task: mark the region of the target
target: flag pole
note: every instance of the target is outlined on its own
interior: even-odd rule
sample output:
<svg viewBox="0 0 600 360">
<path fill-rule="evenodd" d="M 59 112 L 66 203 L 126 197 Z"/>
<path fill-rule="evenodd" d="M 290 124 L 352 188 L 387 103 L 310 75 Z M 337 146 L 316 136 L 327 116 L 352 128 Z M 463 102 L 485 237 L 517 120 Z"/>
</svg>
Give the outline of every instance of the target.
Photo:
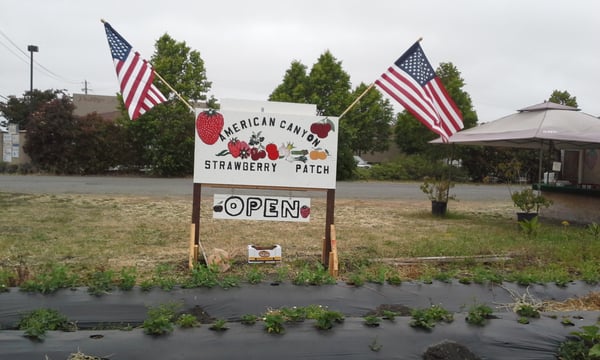
<svg viewBox="0 0 600 360">
<path fill-rule="evenodd" d="M 188 108 L 192 111 L 194 111 L 194 109 L 174 88 L 157 72 L 153 69 L 154 74 L 179 98 L 184 104 L 188 106 Z"/>
<path fill-rule="evenodd" d="M 338 118 L 338 120 L 342 118 L 351 108 L 355 106 L 366 93 L 372 89 L 375 84 L 373 83 L 371 83 L 363 92 L 362 94 L 357 97 L 358 98 L 354 100 L 354 102 L 349 105 L 346 109 Z"/>
</svg>

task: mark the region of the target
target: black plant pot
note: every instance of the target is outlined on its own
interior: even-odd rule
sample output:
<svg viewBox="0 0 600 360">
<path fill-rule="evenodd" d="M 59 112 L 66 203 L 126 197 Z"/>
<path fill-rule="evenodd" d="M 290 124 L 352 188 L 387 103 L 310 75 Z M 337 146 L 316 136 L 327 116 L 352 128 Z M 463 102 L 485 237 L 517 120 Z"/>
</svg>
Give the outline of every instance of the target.
<svg viewBox="0 0 600 360">
<path fill-rule="evenodd" d="M 443 216 L 446 214 L 447 208 L 447 202 L 433 201 L 432 202 L 432 215 L 437 216 Z"/>
<path fill-rule="evenodd" d="M 530 221 L 534 218 L 538 216 L 538 213 L 536 212 L 528 212 L 530 213 L 522 212 L 517 212 L 517 221 L 520 222 L 525 220 Z"/>
</svg>

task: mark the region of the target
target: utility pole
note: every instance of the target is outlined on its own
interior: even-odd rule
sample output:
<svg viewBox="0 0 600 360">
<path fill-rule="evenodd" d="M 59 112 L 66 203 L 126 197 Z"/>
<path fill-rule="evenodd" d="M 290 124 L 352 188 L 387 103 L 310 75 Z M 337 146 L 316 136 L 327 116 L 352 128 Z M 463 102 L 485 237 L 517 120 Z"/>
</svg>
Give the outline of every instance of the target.
<svg viewBox="0 0 600 360">
<path fill-rule="evenodd" d="M 87 80 L 84 80 L 84 88 L 81 90 L 84 91 L 85 96 L 86 95 L 88 94 L 88 90 L 92 90 L 90 89 L 88 89 L 88 84 Z"/>
</svg>

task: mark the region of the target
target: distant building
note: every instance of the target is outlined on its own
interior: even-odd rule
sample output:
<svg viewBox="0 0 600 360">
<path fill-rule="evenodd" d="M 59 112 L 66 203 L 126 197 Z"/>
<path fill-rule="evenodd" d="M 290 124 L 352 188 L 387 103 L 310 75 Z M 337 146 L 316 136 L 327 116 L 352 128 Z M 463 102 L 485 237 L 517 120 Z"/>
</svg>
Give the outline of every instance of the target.
<svg viewBox="0 0 600 360">
<path fill-rule="evenodd" d="M 73 98 L 72 100 L 75 107 L 74 115 L 79 116 L 85 116 L 90 113 L 96 112 L 99 115 L 108 120 L 114 120 L 121 114 L 118 108 L 118 101 L 116 96 L 95 95 L 81 94 L 73 94 Z"/>
</svg>

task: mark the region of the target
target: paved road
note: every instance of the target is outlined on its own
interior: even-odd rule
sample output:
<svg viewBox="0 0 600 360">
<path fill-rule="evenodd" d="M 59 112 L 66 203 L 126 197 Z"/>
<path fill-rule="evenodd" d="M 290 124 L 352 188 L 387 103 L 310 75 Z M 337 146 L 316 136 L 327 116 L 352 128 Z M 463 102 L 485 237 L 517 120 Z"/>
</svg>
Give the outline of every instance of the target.
<svg viewBox="0 0 600 360">
<path fill-rule="evenodd" d="M 170 196 L 192 197 L 193 183 L 192 178 L 161 178 L 110 176 L 80 176 L 0 175 L 0 192 L 25 193 L 82 194 L 113 194 L 169 197 Z M 337 182 L 336 198 L 425 200 L 425 196 L 419 189 L 419 183 L 401 182 Z M 491 200 L 510 201 L 508 190 L 504 185 L 485 185 L 459 184 L 451 191 L 461 200 L 476 200 L 487 201 Z M 222 189 L 203 187 L 202 195 L 211 195 L 217 192 L 230 191 Z M 236 190 L 236 194 L 246 192 L 259 195 L 267 191 L 251 190 Z M 308 192 L 291 192 L 295 196 L 312 196 L 313 191 Z M 314 193 L 323 196 L 323 192 L 315 191 Z M 291 191 L 281 191 L 287 195 Z"/>
</svg>

